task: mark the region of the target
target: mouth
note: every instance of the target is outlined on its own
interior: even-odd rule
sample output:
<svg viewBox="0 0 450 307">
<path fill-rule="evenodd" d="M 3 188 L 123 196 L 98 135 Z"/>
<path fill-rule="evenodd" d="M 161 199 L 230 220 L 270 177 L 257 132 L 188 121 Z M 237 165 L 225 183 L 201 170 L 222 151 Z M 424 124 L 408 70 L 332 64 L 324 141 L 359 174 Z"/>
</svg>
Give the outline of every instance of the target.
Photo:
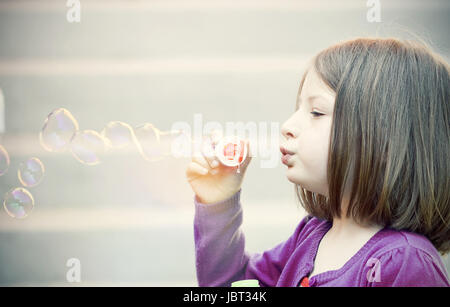
<svg viewBox="0 0 450 307">
<path fill-rule="evenodd" d="M 280 146 L 280 151 L 282 154 L 283 155 L 294 155 L 294 152 L 288 150 L 285 148 L 286 147 Z"/>
<path fill-rule="evenodd" d="M 288 166 L 290 165 L 288 164 L 289 160 L 292 156 L 291 154 L 284 154 L 281 159 L 282 163 Z"/>
<path fill-rule="evenodd" d="M 286 149 L 285 147 L 281 146 L 280 147 L 280 151 L 282 154 L 281 160 L 283 164 L 284 164 L 288 166 L 290 165 L 288 163 L 290 159 L 295 153 Z"/>
</svg>

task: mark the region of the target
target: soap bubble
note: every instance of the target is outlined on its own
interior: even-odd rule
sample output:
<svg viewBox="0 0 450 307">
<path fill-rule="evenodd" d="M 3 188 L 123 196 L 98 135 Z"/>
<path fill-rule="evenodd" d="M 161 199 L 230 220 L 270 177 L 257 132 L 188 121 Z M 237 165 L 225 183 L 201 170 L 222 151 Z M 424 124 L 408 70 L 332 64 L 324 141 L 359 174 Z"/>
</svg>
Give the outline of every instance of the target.
<svg viewBox="0 0 450 307">
<path fill-rule="evenodd" d="M 106 125 L 101 134 L 108 142 L 108 145 L 114 148 L 123 148 L 128 146 L 131 144 L 135 143 L 135 139 L 134 132 L 131 126 L 123 122 L 117 121 L 111 121 Z"/>
<path fill-rule="evenodd" d="M 7 171 L 10 164 L 10 160 L 9 155 L 5 148 L 1 145 L 0 146 L 0 176 L 4 175 Z"/>
<path fill-rule="evenodd" d="M 79 128 L 78 123 L 76 120 L 68 110 L 64 108 L 58 108 L 49 114 L 39 135 L 41 145 L 48 151 L 57 152 L 61 152 L 69 148 L 71 140 L 75 133 Z"/>
<path fill-rule="evenodd" d="M 80 162 L 87 165 L 95 165 L 101 162 L 100 157 L 104 154 L 106 149 L 105 142 L 104 138 L 98 132 L 91 130 L 84 130 L 82 131 L 77 131 L 73 137 L 71 143 L 71 151 L 74 157 Z"/>
<path fill-rule="evenodd" d="M 43 163 L 37 158 L 30 158 L 24 163 L 20 163 L 18 171 L 18 176 L 19 180 L 23 186 L 28 187 L 32 187 L 38 185 L 41 181 L 44 175 L 45 169 Z"/>
<path fill-rule="evenodd" d="M 3 204 L 7 214 L 14 218 L 22 219 L 28 216 L 34 207 L 34 201 L 33 197 L 29 191 L 24 188 L 20 187 L 11 190 L 6 193 Z"/>
<path fill-rule="evenodd" d="M 135 129 L 135 134 L 139 151 L 144 158 L 145 159 L 152 162 L 161 160 L 163 157 L 162 152 L 160 146 L 160 131 L 150 123 L 145 123 Z"/>
</svg>

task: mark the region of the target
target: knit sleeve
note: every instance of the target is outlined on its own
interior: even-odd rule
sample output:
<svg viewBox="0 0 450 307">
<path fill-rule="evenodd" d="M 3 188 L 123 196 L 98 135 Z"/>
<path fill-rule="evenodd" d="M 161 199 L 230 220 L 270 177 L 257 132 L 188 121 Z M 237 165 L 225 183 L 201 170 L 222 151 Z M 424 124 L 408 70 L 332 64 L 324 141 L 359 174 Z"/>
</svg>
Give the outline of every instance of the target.
<svg viewBox="0 0 450 307">
<path fill-rule="evenodd" d="M 301 222 L 292 236 L 275 247 L 260 254 L 250 254 L 245 251 L 245 238 L 241 229 L 242 221 L 242 210 L 240 200 L 241 189 L 228 199 L 214 204 L 202 204 L 195 195 L 194 200 L 195 204 L 194 233 L 197 277 L 199 286 L 230 286 L 232 282 L 244 279 L 258 279 L 260 286 L 275 286 L 284 267 L 290 255 L 294 250 L 298 234 L 305 221 Z"/>
<path fill-rule="evenodd" d="M 377 257 L 372 259 L 366 278 L 367 286 L 378 287 L 446 287 L 450 286 L 447 272 L 441 261 L 433 256 L 422 250 L 408 245 L 396 248 L 388 251 Z"/>
</svg>

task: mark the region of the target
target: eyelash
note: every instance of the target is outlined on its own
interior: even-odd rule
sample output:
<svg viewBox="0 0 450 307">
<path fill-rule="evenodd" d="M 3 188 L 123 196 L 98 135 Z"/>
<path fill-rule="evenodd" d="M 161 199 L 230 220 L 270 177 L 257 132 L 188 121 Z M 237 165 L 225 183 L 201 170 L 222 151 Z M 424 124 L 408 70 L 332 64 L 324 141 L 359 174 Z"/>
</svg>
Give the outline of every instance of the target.
<svg viewBox="0 0 450 307">
<path fill-rule="evenodd" d="M 320 117 L 321 115 L 325 115 L 324 114 L 313 111 L 314 112 L 311 112 L 309 113 L 314 115 L 314 117 Z M 315 116 L 316 115 L 318 116 Z"/>
</svg>

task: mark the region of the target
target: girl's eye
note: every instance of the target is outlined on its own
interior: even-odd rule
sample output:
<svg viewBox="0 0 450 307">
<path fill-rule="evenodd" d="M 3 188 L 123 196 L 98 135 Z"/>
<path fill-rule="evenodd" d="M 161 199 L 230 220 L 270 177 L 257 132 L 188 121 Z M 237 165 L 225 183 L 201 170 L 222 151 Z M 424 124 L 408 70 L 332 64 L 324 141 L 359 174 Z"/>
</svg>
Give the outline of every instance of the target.
<svg viewBox="0 0 450 307">
<path fill-rule="evenodd" d="M 311 115 L 312 113 L 314 117 L 320 117 L 321 115 L 325 115 L 324 114 L 313 111 L 314 112 L 310 112 Z"/>
</svg>

